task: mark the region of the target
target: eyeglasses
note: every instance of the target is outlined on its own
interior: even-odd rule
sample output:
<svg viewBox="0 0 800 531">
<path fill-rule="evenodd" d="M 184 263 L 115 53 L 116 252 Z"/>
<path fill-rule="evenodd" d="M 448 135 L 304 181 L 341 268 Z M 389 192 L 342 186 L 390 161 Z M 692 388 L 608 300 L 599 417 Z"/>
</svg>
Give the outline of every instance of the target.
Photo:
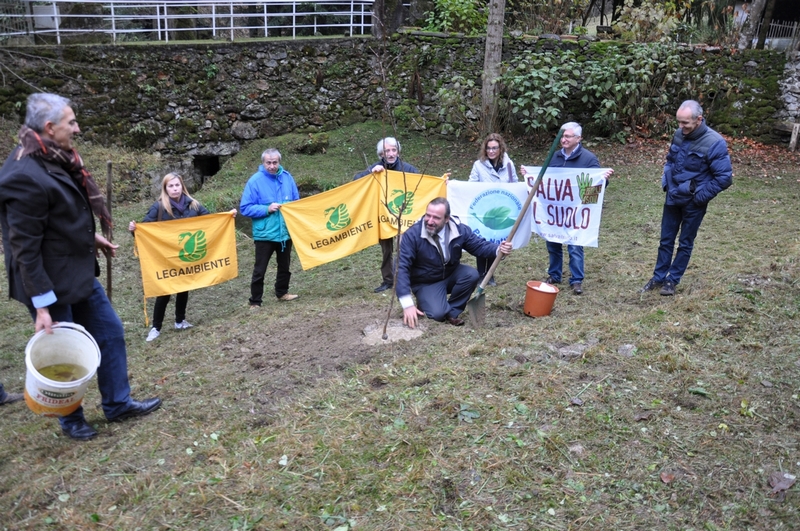
<svg viewBox="0 0 800 531">
<path fill-rule="evenodd" d="M 499 146 L 491 147 L 492 146 L 487 146 L 486 149 L 486 151 L 497 151 L 500 149 Z"/>
<path fill-rule="evenodd" d="M 571 139 L 576 138 L 579 136 L 577 135 L 563 134 L 562 137 L 563 138 L 570 140 Z"/>
</svg>

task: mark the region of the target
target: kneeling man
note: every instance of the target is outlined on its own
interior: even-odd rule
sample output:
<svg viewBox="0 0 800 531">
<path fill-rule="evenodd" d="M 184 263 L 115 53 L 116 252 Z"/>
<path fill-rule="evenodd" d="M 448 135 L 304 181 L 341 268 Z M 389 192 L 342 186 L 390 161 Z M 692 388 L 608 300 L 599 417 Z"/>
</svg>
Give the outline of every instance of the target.
<svg viewBox="0 0 800 531">
<path fill-rule="evenodd" d="M 474 268 L 460 263 L 463 249 L 477 257 L 493 260 L 497 254 L 509 255 L 513 245 L 507 241 L 497 245 L 474 234 L 470 228 L 450 216 L 450 205 L 446 198 L 438 197 L 429 203 L 425 216 L 406 231 L 401 238 L 397 279 L 397 296 L 404 310 L 404 323 L 414 329 L 419 316 L 423 315 L 440 322 L 446 321 L 455 326 L 461 326 L 465 323 L 460 317 L 480 279 L 478 271 Z M 416 297 L 417 305 L 413 302 L 412 293 Z"/>
</svg>

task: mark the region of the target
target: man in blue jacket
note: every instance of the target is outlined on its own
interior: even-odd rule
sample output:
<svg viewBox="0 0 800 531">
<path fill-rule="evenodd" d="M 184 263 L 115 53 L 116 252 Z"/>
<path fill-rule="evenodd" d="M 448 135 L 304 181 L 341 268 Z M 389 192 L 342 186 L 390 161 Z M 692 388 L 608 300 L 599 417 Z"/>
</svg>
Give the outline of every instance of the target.
<svg viewBox="0 0 800 531">
<path fill-rule="evenodd" d="M 370 166 L 367 170 L 359 172 L 354 176 L 353 180 L 361 178 L 372 173 L 379 174 L 385 170 L 389 170 L 410 173 L 419 173 L 418 169 L 400 158 L 401 145 L 394 137 L 387 137 L 378 141 L 376 149 L 380 160 Z M 391 288 L 394 282 L 393 259 L 393 238 L 379 239 L 382 255 L 381 269 L 382 281 L 381 285 L 374 289 L 374 293 L 379 293 Z"/>
<path fill-rule="evenodd" d="M 472 229 L 450 216 L 450 205 L 446 198 L 438 197 L 429 203 L 424 217 L 409 228 L 401 238 L 396 291 L 404 313 L 404 324 L 415 329 L 419 316 L 425 315 L 429 318 L 461 327 L 465 322 L 458 317 L 464 310 L 471 295 L 477 286 L 480 276 L 477 270 L 460 262 L 463 249 L 475 256 L 494 260 L 498 252 L 507 256 L 512 250 L 512 243 L 507 241 L 497 245 L 474 234 Z M 416 297 L 416 306 L 411 294 Z"/>
<path fill-rule="evenodd" d="M 662 175 L 662 189 L 667 193 L 662 216 L 661 237 L 654 274 L 640 292 L 645 292 L 660 288 L 660 295 L 672 297 L 688 265 L 695 239 L 709 202 L 720 192 L 732 185 L 732 168 L 726 142 L 719 134 L 708 127 L 703 121 L 703 110 L 699 103 L 693 100 L 687 100 L 681 104 L 676 114 L 679 128 L 674 134 Z M 674 242 L 679 233 L 679 245 L 673 259 Z"/>
<path fill-rule="evenodd" d="M 282 204 L 299 199 L 299 193 L 292 175 L 281 166 L 281 153 L 276 149 L 266 149 L 261 156 L 262 164 L 257 172 L 251 176 L 246 184 L 240 204 L 242 214 L 252 218 L 252 230 L 255 247 L 255 262 L 251 282 L 251 295 L 249 301 L 251 308 L 259 308 L 262 303 L 265 273 L 272 254 L 276 253 L 277 267 L 277 274 L 274 287 L 276 296 L 279 301 L 289 301 L 297 299 L 299 295 L 288 293 L 291 274 L 290 267 L 292 244 L 288 230 L 280 210 Z"/>
<path fill-rule="evenodd" d="M 563 132 L 560 143 L 563 148 L 555 153 L 548 167 L 557 168 L 601 168 L 599 161 L 595 154 L 582 146 L 582 128 L 577 122 L 567 122 L 561 128 Z M 569 282 L 574 294 L 579 295 L 583 294 L 584 268 L 584 251 L 583 246 L 567 244 L 569 258 L 570 278 Z M 562 279 L 563 259 L 563 244 L 559 242 L 553 242 L 547 241 L 546 246 L 549 256 L 549 263 L 547 283 L 552 284 L 560 284 Z M 607 180 L 613 174 L 615 170 L 607 170 L 603 177 Z M 525 177 L 526 171 L 523 165 L 521 172 Z"/>
</svg>

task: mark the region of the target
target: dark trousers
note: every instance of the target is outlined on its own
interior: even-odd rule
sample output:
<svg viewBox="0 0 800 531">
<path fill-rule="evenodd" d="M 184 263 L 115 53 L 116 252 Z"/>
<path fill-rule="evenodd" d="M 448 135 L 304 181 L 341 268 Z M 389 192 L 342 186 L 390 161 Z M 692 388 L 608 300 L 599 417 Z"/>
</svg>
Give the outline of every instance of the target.
<svg viewBox="0 0 800 531">
<path fill-rule="evenodd" d="M 154 306 L 153 319 L 153 328 L 160 331 L 162 327 L 167 305 L 170 301 L 171 295 L 157 296 Z M 180 323 L 185 320 L 187 303 L 188 303 L 188 292 L 181 292 L 176 294 L 175 311 L 175 322 Z"/>
<path fill-rule="evenodd" d="M 379 241 L 382 253 L 381 272 L 383 284 L 393 285 L 394 272 L 393 261 L 393 238 L 381 239 Z"/>
<path fill-rule="evenodd" d="M 251 305 L 261 305 L 263 295 L 265 274 L 271 257 L 275 252 L 277 264 L 277 274 L 274 286 L 276 298 L 280 298 L 288 292 L 291 275 L 290 268 L 292 241 L 288 240 L 284 242 L 264 241 L 255 241 L 255 262 L 251 282 L 251 296 L 249 300 Z"/>
<path fill-rule="evenodd" d="M 418 308 L 425 313 L 428 318 L 443 322 L 448 317 L 458 317 L 464 310 L 481 277 L 477 270 L 461 263 L 456 270 L 447 279 L 429 284 L 421 284 L 410 287 L 416 298 Z"/>
<path fill-rule="evenodd" d="M 84 327 L 96 341 L 101 353 L 101 361 L 97 371 L 97 380 L 103 410 L 107 418 L 114 418 L 130 406 L 131 399 L 127 365 L 127 357 L 123 325 L 108 299 L 99 281 L 95 278 L 92 294 L 84 301 L 70 305 L 55 304 L 48 307 L 53 322 L 73 322 Z M 85 420 L 82 406 L 69 415 L 58 418 L 63 428 Z M 28 308 L 35 320 L 36 310 L 32 307 Z"/>
<path fill-rule="evenodd" d="M 676 284 L 679 283 L 688 265 L 693 248 L 693 244 L 704 216 L 707 210 L 707 205 L 700 206 L 690 203 L 689 205 L 681 206 L 664 205 L 662 217 L 661 236 L 656 265 L 654 270 L 653 281 L 662 282 L 669 280 Z M 674 244 L 679 233 L 678 248 L 673 260 Z"/>
</svg>

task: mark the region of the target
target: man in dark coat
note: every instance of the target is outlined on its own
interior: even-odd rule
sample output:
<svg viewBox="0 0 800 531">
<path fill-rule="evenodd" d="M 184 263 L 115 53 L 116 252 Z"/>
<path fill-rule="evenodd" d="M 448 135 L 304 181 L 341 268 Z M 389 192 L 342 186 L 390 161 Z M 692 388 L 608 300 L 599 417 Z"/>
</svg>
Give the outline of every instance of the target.
<svg viewBox="0 0 800 531">
<path fill-rule="evenodd" d="M 494 260 L 498 253 L 508 255 L 512 249 L 511 242 L 506 241 L 498 245 L 475 235 L 471 228 L 450 217 L 450 206 L 448 200 L 440 196 L 429 203 L 424 217 L 409 228 L 401 238 L 397 279 L 397 295 L 404 312 L 404 323 L 413 329 L 417 325 L 418 316 L 424 315 L 437 321 L 446 321 L 453 326 L 462 326 L 464 322 L 460 317 L 479 281 L 480 275 L 476 269 L 460 263 L 463 249 L 474 256 Z M 417 305 L 413 301 L 412 294 L 416 297 Z"/>
<path fill-rule="evenodd" d="M 555 152 L 549 167 L 554 168 L 601 168 L 600 163 L 596 155 L 581 145 L 582 135 L 582 127 L 577 122 L 569 122 L 562 125 L 561 150 Z M 584 250 L 583 246 L 567 244 L 569 259 L 570 278 L 569 282 L 574 294 L 579 295 L 583 294 L 584 270 Z M 547 283 L 552 284 L 560 284 L 562 280 L 563 258 L 563 243 L 547 241 L 546 246 L 549 256 L 549 263 Z M 606 183 L 615 170 L 609 169 L 603 174 Z M 521 173 L 526 176 L 526 171 L 523 165 Z"/>
<path fill-rule="evenodd" d="M 372 173 L 379 173 L 388 170 L 410 173 L 419 173 L 418 169 L 400 158 L 401 145 L 394 137 L 387 137 L 378 141 L 376 150 L 380 160 L 372 165 L 366 170 L 356 174 L 353 180 L 361 178 Z M 382 281 L 381 285 L 374 289 L 374 293 L 379 293 L 391 288 L 394 282 L 393 259 L 393 238 L 379 239 L 382 255 L 381 269 Z"/>
<path fill-rule="evenodd" d="M 97 376 L 104 414 L 109 421 L 118 421 L 150 413 L 162 405 L 159 397 L 139 402 L 131 399 L 123 326 L 96 277 L 100 273 L 95 253 L 98 249 L 114 257 L 117 246 L 95 231 L 94 213 L 99 219 L 105 233 L 110 229 L 110 217 L 98 188 L 72 144 L 73 135 L 80 132 L 70 101 L 54 94 L 31 94 L 28 99 L 26 120 L 19 133 L 20 145 L 10 155 L 0 171 L 0 218 L 10 296 L 26 305 L 35 322 L 35 330 L 52 334 L 52 325 L 59 321 L 79 323 L 92 335 L 100 348 L 101 360 Z M 84 419 L 83 408 L 79 407 L 76 411 L 59 419 L 63 433 L 73 439 L 89 440 L 98 433 Z"/>
<path fill-rule="evenodd" d="M 698 101 L 688 100 L 681 104 L 676 114 L 679 127 L 672 139 L 662 177 L 662 188 L 666 193 L 662 216 L 660 244 L 653 276 L 640 291 L 644 292 L 660 288 L 661 296 L 673 296 L 688 265 L 696 236 L 707 209 L 708 203 L 720 192 L 732 185 L 732 167 L 726 143 L 722 136 L 704 123 L 703 110 Z M 680 233 L 678 250 L 674 252 L 674 242 Z"/>
</svg>

